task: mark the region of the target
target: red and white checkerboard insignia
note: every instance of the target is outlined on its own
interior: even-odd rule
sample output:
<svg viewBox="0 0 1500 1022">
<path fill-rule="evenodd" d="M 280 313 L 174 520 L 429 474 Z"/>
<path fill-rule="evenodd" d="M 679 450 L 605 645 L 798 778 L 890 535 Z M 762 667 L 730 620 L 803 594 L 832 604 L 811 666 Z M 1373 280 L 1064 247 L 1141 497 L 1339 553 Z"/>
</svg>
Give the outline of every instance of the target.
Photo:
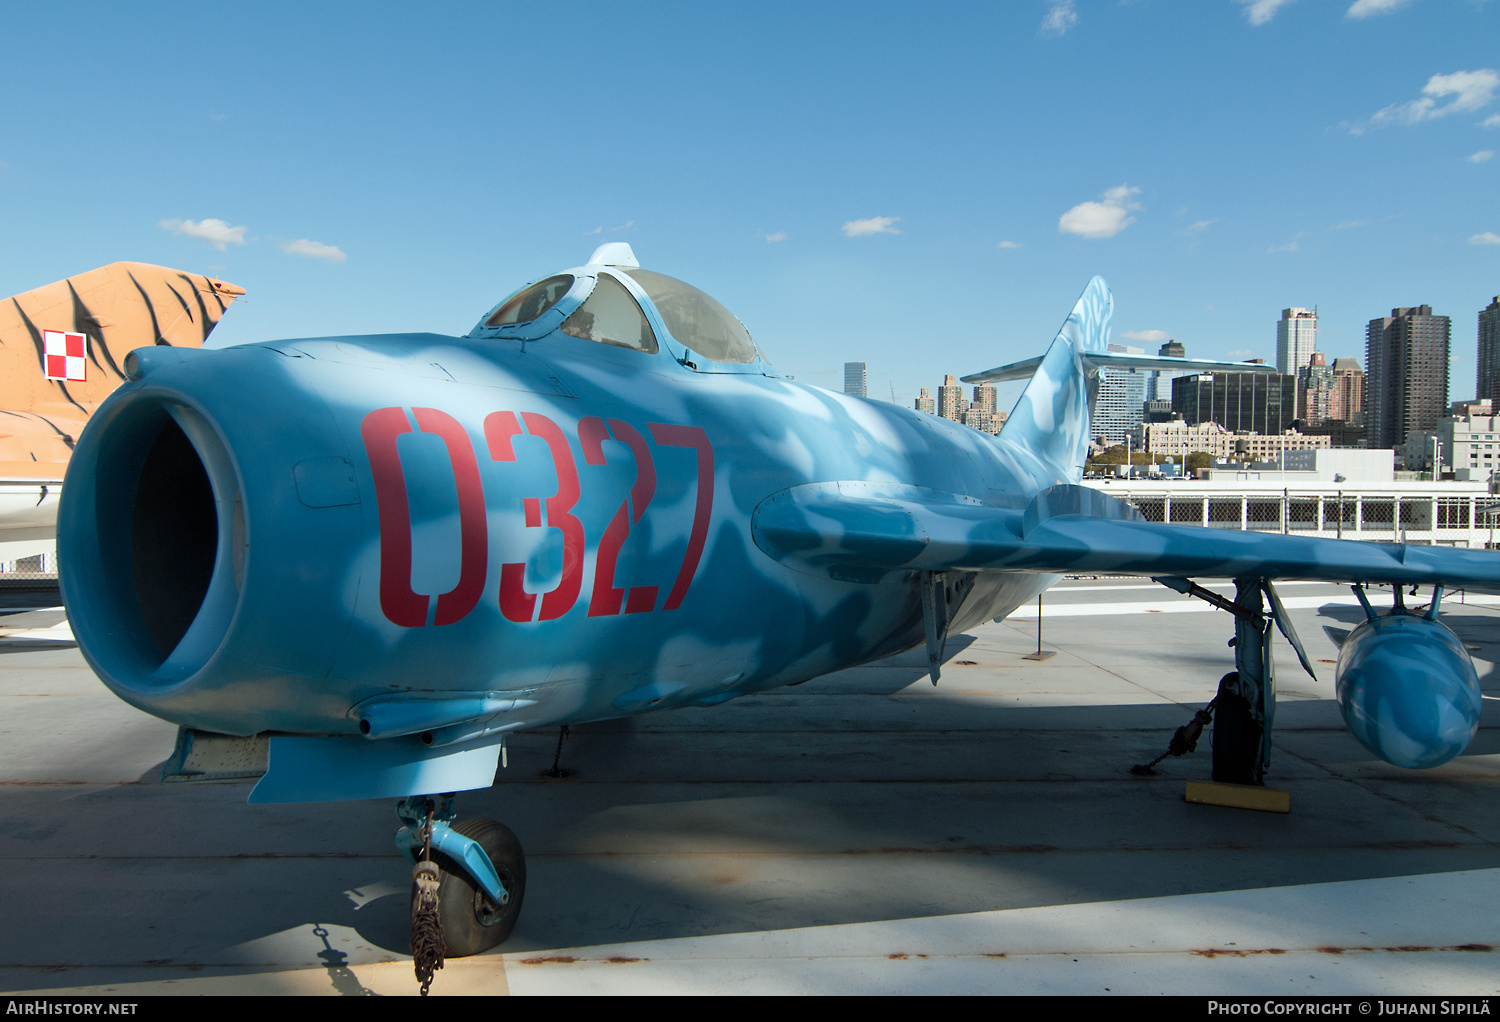
<svg viewBox="0 0 1500 1022">
<path fill-rule="evenodd" d="M 47 379 L 65 381 L 86 381 L 87 336 L 83 334 L 57 331 L 43 331 L 45 374 Z"/>
</svg>

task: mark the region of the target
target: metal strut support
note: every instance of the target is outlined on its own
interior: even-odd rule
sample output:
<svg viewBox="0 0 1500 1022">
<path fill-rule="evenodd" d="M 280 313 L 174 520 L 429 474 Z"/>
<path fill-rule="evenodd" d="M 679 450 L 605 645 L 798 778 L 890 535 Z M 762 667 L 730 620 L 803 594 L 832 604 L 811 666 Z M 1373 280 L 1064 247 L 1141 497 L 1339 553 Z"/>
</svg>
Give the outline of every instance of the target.
<svg viewBox="0 0 1500 1022">
<path fill-rule="evenodd" d="M 1236 606 L 1247 612 L 1235 615 L 1236 632 L 1234 642 L 1238 680 L 1235 691 L 1249 703 L 1252 718 L 1261 728 L 1261 741 L 1258 759 L 1253 771 L 1254 783 L 1260 784 L 1270 763 L 1271 737 L 1275 706 L 1274 663 L 1271 654 L 1272 623 L 1264 613 L 1262 581 L 1255 578 L 1236 578 Z"/>
<path fill-rule="evenodd" d="M 937 686 L 946 643 L 949 619 L 945 575 L 941 572 L 921 571 L 920 576 L 920 589 L 930 677 L 933 685 Z"/>
<path fill-rule="evenodd" d="M 1274 662 L 1272 655 L 1273 626 L 1281 630 L 1308 674 L 1316 679 L 1310 660 L 1271 581 L 1254 577 L 1236 578 L 1236 598 L 1231 601 L 1185 578 L 1156 576 L 1155 581 L 1176 591 L 1199 598 L 1235 615 L 1235 636 L 1230 643 L 1236 650 L 1236 674 L 1226 680 L 1225 692 L 1243 698 L 1248 705 L 1251 721 L 1260 728 L 1259 751 L 1250 771 L 1253 783 L 1260 784 L 1270 764 L 1271 737 L 1275 708 Z M 1270 599 L 1269 613 L 1263 597 Z"/>
<path fill-rule="evenodd" d="M 478 842 L 453 830 L 451 825 L 456 816 L 453 795 L 435 796 L 412 795 L 398 803 L 396 812 L 403 825 L 395 835 L 395 846 L 415 865 L 420 859 L 424 841 L 423 833 L 427 820 L 427 803 L 430 799 L 437 805 L 431 819 L 431 847 L 440 851 L 467 874 L 497 906 L 509 902 L 509 895 L 488 855 Z"/>
</svg>

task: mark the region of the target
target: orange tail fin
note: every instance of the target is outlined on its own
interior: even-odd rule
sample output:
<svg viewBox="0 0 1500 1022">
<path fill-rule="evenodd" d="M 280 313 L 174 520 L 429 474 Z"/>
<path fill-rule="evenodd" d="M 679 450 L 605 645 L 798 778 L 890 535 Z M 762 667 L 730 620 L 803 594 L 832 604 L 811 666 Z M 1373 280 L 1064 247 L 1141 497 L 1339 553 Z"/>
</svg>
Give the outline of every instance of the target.
<svg viewBox="0 0 1500 1022">
<path fill-rule="evenodd" d="M 232 302 L 245 293 L 244 289 L 217 279 L 144 263 L 116 262 L 0 301 L 0 477 L 61 477 L 74 439 L 98 404 L 124 380 L 123 357 L 131 349 L 158 344 L 200 347 Z"/>
</svg>

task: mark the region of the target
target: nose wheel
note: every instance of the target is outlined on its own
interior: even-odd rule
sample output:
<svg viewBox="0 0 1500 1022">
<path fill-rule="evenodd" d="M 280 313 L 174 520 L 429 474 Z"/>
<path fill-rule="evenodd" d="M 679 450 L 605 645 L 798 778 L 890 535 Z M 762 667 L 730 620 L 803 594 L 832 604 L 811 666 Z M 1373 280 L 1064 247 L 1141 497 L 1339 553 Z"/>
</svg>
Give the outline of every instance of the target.
<svg viewBox="0 0 1500 1022">
<path fill-rule="evenodd" d="M 502 904 L 493 898 L 455 858 L 434 847 L 431 856 L 439 871 L 438 908 L 448 957 L 462 957 L 480 953 L 496 946 L 508 939 L 520 914 L 525 885 L 525 859 L 519 840 L 510 829 L 495 821 L 482 818 L 472 818 L 451 825 L 451 833 L 475 842 L 485 853 L 507 896 Z M 414 917 L 419 909 L 418 885 L 413 882 L 411 894 L 411 906 Z"/>
<path fill-rule="evenodd" d="M 424 997 L 446 957 L 462 957 L 477 954 L 499 945 L 511 935 L 520 912 L 525 890 L 525 859 L 520 843 L 512 831 L 496 821 L 478 818 L 457 822 L 452 793 L 439 796 L 411 796 L 398 803 L 396 813 L 402 824 L 394 839 L 397 846 L 414 865 L 411 899 L 413 966 Z"/>
</svg>

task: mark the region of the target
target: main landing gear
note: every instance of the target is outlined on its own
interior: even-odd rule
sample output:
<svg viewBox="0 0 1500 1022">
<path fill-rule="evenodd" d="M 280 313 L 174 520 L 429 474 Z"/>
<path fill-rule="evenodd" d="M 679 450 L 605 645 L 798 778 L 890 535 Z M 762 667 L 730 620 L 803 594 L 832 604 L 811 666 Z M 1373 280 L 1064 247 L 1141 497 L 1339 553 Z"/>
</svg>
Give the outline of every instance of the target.
<svg viewBox="0 0 1500 1022">
<path fill-rule="evenodd" d="M 1131 768 L 1134 774 L 1152 774 L 1157 763 L 1169 756 L 1193 751 L 1204 726 L 1213 721 L 1212 779 L 1217 782 L 1261 786 L 1269 766 L 1275 705 L 1275 681 L 1271 647 L 1273 628 L 1280 628 L 1310 676 L 1316 677 L 1301 643 L 1270 580 L 1251 577 L 1235 579 L 1236 593 L 1233 602 L 1184 578 L 1159 577 L 1154 580 L 1178 592 L 1194 596 L 1234 614 L 1235 634 L 1228 644 L 1235 649 L 1236 670 L 1221 677 L 1217 697 L 1186 726 L 1178 730 L 1167 752 L 1150 764 Z"/>
<path fill-rule="evenodd" d="M 493 819 L 473 818 L 457 823 L 452 794 L 432 796 L 411 796 L 398 803 L 397 814 L 403 825 L 395 837 L 396 845 L 415 866 L 411 900 L 413 920 L 413 953 L 424 994 L 434 968 L 441 968 L 444 956 L 465 957 L 496 947 L 510 936 L 522 907 L 526 875 L 524 854 L 516 835 Z M 436 866 L 435 885 L 431 875 Z"/>
</svg>

